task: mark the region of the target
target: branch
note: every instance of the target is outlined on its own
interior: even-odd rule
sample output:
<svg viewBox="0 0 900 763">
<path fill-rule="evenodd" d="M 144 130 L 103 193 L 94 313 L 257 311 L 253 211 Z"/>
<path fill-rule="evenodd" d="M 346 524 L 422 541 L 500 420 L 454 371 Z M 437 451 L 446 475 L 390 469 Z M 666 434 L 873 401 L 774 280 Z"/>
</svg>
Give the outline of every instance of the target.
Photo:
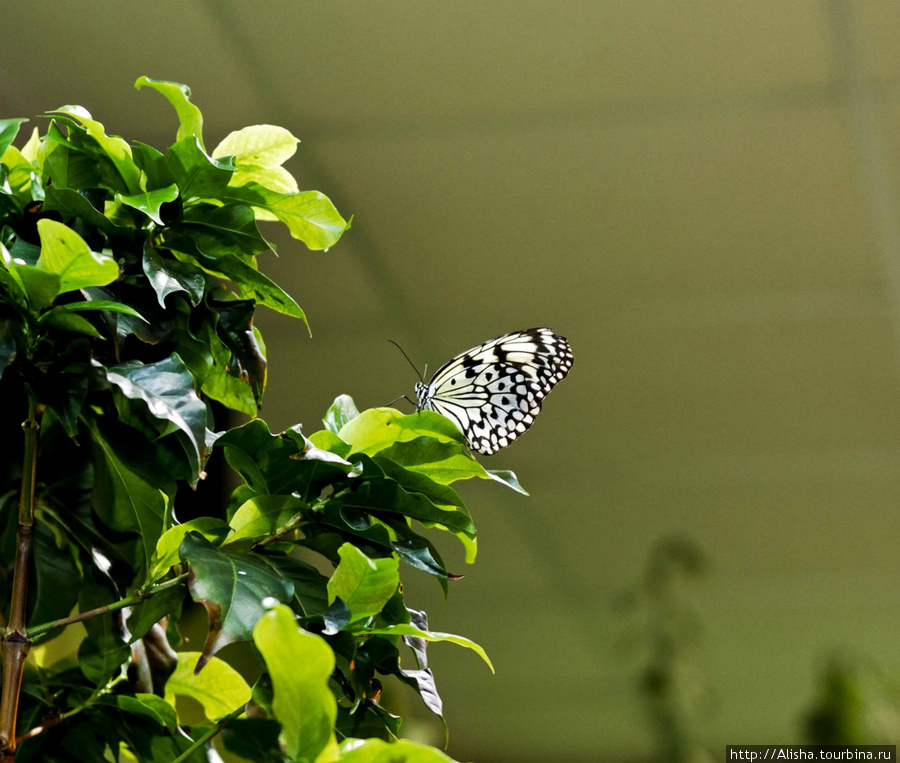
<svg viewBox="0 0 900 763">
<path fill-rule="evenodd" d="M 183 573 L 177 577 L 147 589 L 138 590 L 132 595 L 110 604 L 106 605 L 51 622 L 38 625 L 28 628 L 26 632 L 28 638 L 32 639 L 49 631 L 91 618 L 109 612 L 115 611 L 138 604 L 142 601 L 179 584 L 190 573 Z"/>
<path fill-rule="evenodd" d="M 25 624 L 25 614 L 28 591 L 28 575 L 32 551 L 37 459 L 41 408 L 29 389 L 28 398 L 28 417 L 22 425 L 24 432 L 24 445 L 23 466 L 14 569 L 9 625 L 4 635 L 3 656 L 3 681 L 0 693 L 0 753 L 3 761 L 11 761 L 16 747 L 15 731 L 20 687 L 29 645 Z"/>
<path fill-rule="evenodd" d="M 235 719 L 245 712 L 246 707 L 244 704 L 228 715 L 219 720 L 216 725 L 210 728 L 187 749 L 172 762 L 175 763 L 182 763 L 190 758 L 194 753 L 202 748 L 224 729 L 230 721 Z"/>
</svg>

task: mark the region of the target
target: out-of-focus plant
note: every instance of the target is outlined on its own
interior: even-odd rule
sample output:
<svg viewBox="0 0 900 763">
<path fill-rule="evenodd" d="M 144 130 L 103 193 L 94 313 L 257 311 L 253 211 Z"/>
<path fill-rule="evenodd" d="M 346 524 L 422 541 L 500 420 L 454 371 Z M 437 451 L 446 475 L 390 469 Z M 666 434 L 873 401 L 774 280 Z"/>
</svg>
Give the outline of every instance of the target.
<svg viewBox="0 0 900 763">
<path fill-rule="evenodd" d="M 711 694 L 708 681 L 703 671 L 700 650 L 702 623 L 687 590 L 706 573 L 707 561 L 702 549 L 688 538 L 669 537 L 659 540 L 650 552 L 643 578 L 639 583 L 621 594 L 617 602 L 626 622 L 621 647 L 636 665 L 635 682 L 654 735 L 658 760 L 670 763 L 711 760 L 712 756 L 703 746 L 700 731 L 711 708 Z"/>
<path fill-rule="evenodd" d="M 809 744 L 894 744 L 900 734 L 900 686 L 870 662 L 850 655 L 839 655 L 831 658 L 826 665 L 819 680 L 818 697 L 805 722 L 805 734 Z"/>
<path fill-rule="evenodd" d="M 208 761 L 213 738 L 247 760 L 364 763 L 428 763 L 450 759 L 436 750 L 397 739 L 401 720 L 379 705 L 383 677 L 392 676 L 420 696 L 426 707 L 442 719 L 442 703 L 425 653 L 428 642 L 447 641 L 487 655 L 468 639 L 430 630 L 425 613 L 406 606 L 400 582 L 401 563 L 434 577 L 445 590 L 452 576 L 424 529 L 454 534 L 473 561 L 476 527 L 452 483 L 474 477 L 495 480 L 519 490 L 514 474 L 488 472 L 473 458 L 462 435 L 449 420 L 428 411 L 406 417 L 389 408 L 358 412 L 350 398 L 339 396 L 324 418 L 325 428 L 306 437 L 299 425 L 274 435 L 261 418 L 225 431 L 214 431 L 211 403 L 255 417 L 266 384 L 265 344 L 252 319 L 258 304 L 306 322 L 298 304 L 258 269 L 257 257 L 273 248 L 259 232 L 258 220 L 278 220 L 311 249 L 328 249 L 349 226 L 321 192 L 301 190 L 282 164 L 295 152 L 297 140 L 284 128 L 260 125 L 235 131 L 208 153 L 203 142 L 202 117 L 183 85 L 141 78 L 136 85 L 159 91 L 174 107 L 180 122 L 175 143 L 164 152 L 111 135 L 81 106 L 58 108 L 20 149 L 12 145 L 24 119 L 0 120 L 0 425 L 5 457 L 0 463 L 0 599 L 11 603 L 4 629 L 3 690 L 0 699 L 0 756 L 7 761 Z M 178 522 L 194 495 L 177 485 L 196 486 L 215 447 L 242 480 L 218 515 Z M 200 651 L 180 651 L 179 618 L 188 595 L 208 612 L 208 636 Z M 241 641 L 253 644 L 259 674 L 254 686 L 217 654 L 224 646 Z M 175 709 L 179 694 L 199 701 L 208 721 L 189 727 Z M 48 660 L 53 639 L 73 646 Z"/>
</svg>

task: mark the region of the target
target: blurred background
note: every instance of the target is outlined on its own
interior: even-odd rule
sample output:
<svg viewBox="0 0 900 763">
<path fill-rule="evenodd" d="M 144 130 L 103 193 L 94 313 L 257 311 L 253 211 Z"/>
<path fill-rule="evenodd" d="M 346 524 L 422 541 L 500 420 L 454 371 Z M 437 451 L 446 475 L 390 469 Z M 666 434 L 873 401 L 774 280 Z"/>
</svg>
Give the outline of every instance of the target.
<svg viewBox="0 0 900 763">
<path fill-rule="evenodd" d="M 204 116 L 207 147 L 247 124 L 284 125 L 304 141 L 288 166 L 303 187 L 322 190 L 355 225 L 332 251 L 313 253 L 287 238 L 260 265 L 307 310 L 314 338 L 284 316 L 265 312 L 258 318 L 270 352 L 269 386 L 262 414 L 276 430 L 301 422 L 311 433 L 336 394 L 349 393 L 363 409 L 412 392 L 415 375 L 388 339 L 399 341 L 418 365 L 433 368 L 474 344 L 511 330 L 547 324 L 570 339 L 577 362 L 530 432 L 487 464 L 517 471 L 530 499 L 490 485 L 462 486 L 480 532 L 479 562 L 466 570 L 459 549 L 447 550 L 465 579 L 453 585 L 446 605 L 433 581 L 406 574 L 407 602 L 429 609 L 432 628 L 464 634 L 483 644 L 496 663 L 495 677 L 470 652 L 441 644 L 429 650 L 451 730 L 450 753 L 459 759 L 496 763 L 721 759 L 725 743 L 895 742 L 900 732 L 900 589 L 897 585 L 900 513 L 900 5 L 890 0 L 485 2 L 348 2 L 191 0 L 126 3 L 4 3 L 0 57 L 0 115 L 30 117 L 71 102 L 83 105 L 113 133 L 163 147 L 173 141 L 178 120 L 159 94 L 132 89 L 138 75 L 188 83 Z M 390 701 L 409 715 L 404 731 L 441 745 L 441 728 L 402 691 Z"/>
</svg>

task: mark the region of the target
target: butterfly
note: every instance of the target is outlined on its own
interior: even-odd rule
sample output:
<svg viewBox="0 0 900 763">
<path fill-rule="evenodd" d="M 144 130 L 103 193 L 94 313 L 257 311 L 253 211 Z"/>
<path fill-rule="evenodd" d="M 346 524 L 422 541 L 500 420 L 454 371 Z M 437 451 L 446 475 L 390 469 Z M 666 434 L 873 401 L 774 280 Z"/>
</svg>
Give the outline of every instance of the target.
<svg viewBox="0 0 900 763">
<path fill-rule="evenodd" d="M 556 384 L 566 376 L 572 366 L 574 358 L 567 340 L 547 328 L 533 328 L 505 334 L 461 353 L 439 368 L 427 384 L 422 380 L 415 385 L 417 409 L 434 411 L 452 420 L 464 435 L 471 449 L 487 456 L 507 446 L 529 428 L 540 411 L 542 402 Z"/>
</svg>

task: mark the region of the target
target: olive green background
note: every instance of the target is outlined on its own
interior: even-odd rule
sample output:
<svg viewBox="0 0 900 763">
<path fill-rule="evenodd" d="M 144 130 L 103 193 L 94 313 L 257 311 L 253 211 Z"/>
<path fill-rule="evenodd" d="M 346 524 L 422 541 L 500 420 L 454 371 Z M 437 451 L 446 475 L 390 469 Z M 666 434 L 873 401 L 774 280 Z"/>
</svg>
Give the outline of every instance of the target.
<svg viewBox="0 0 900 763">
<path fill-rule="evenodd" d="M 467 572 L 444 605 L 432 581 L 410 580 L 407 600 L 430 608 L 432 628 L 466 634 L 486 647 L 498 670 L 493 678 L 474 655 L 444 644 L 430 649 L 451 730 L 451 754 L 478 762 L 632 760 L 652 754 L 654 744 L 636 687 L 635 668 L 619 647 L 623 618 L 611 604 L 617 592 L 638 581 L 653 542 L 672 532 L 692 538 L 706 551 L 711 567 L 692 595 L 704 627 L 698 661 L 714 697 L 700 719 L 703 738 L 717 759 L 725 744 L 801 742 L 803 721 L 816 697 L 824 663 L 835 650 L 866 657 L 890 674 L 900 671 L 900 590 L 897 585 L 900 529 L 900 6 L 890 0 L 594 0 L 590 2 L 348 2 L 193 0 L 154 2 L 5 2 L 0 10 L 0 115 L 29 117 L 67 103 L 82 104 L 113 133 L 163 147 L 175 139 L 176 115 L 158 94 L 131 88 L 140 74 L 187 83 L 206 118 L 207 147 L 245 124 L 285 125 L 304 141 L 289 166 L 303 187 L 323 190 L 355 225 L 331 252 L 313 253 L 286 238 L 260 265 L 306 309 L 314 332 L 272 312 L 259 315 L 271 362 L 264 416 L 279 430 L 300 421 L 312 432 L 335 394 L 350 393 L 362 409 L 411 392 L 415 376 L 388 338 L 432 369 L 459 351 L 506 331 L 547 324 L 570 339 L 577 362 L 524 439 L 488 460 L 488 467 L 515 469 L 532 498 L 484 485 L 462 486 L 481 533 L 479 562 L 468 570 L 451 546 L 454 569 Z M 405 728 L 441 743 L 423 714 Z"/>
</svg>

